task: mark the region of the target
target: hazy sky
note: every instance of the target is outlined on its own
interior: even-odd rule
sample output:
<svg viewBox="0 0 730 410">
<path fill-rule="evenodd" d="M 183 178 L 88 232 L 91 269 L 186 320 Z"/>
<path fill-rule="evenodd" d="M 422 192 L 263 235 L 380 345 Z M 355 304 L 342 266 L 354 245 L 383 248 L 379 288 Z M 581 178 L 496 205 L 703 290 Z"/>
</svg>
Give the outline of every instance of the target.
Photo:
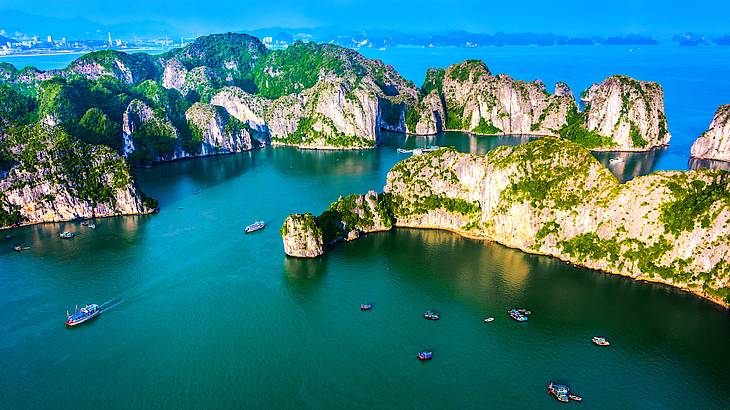
<svg viewBox="0 0 730 410">
<path fill-rule="evenodd" d="M 13 10 L 46 17 L 81 18 L 108 24 L 115 24 L 138 20 L 160 21 L 190 33 L 253 29 L 274 26 L 295 27 L 339 26 L 357 29 L 387 28 L 402 31 L 429 31 L 462 30 L 491 33 L 499 31 L 510 32 L 550 32 L 569 35 L 638 33 L 660 35 L 689 31 L 711 34 L 730 34 L 730 0 L 704 0 L 689 2 L 685 0 L 616 0 L 602 1 L 580 0 L 558 1 L 543 0 L 501 1 L 372 0 L 368 1 L 340 0 L 309 1 L 305 0 L 242 1 L 224 0 L 186 2 L 182 0 L 115 1 L 103 0 L 0 0 L 0 9 Z"/>
</svg>

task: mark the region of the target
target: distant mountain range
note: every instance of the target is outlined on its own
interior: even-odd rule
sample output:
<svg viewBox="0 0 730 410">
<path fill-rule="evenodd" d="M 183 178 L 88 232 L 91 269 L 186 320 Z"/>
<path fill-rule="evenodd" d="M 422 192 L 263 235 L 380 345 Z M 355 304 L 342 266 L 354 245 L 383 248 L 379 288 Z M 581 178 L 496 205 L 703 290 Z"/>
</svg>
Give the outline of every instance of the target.
<svg viewBox="0 0 730 410">
<path fill-rule="evenodd" d="M 159 38 L 168 35 L 177 35 L 178 30 L 163 22 L 146 20 L 107 25 L 95 21 L 79 18 L 68 19 L 53 17 L 40 16 L 12 10 L 0 10 L 0 30 L 4 30 L 4 37 L 19 39 L 36 36 L 43 37 L 50 35 L 56 38 L 64 37 L 70 40 L 106 40 L 110 31 L 115 38 L 132 39 L 136 37 L 148 38 L 153 37 Z"/>
<path fill-rule="evenodd" d="M 700 45 L 707 44 L 730 45 L 730 36 L 706 37 L 693 33 L 680 34 L 660 40 L 651 36 L 636 34 L 617 36 L 587 36 L 581 37 L 547 33 L 474 33 L 458 30 L 442 32 L 420 33 L 410 33 L 391 30 L 359 30 L 334 26 L 330 27 L 302 28 L 274 27 L 249 30 L 241 29 L 233 31 L 270 39 L 273 46 L 290 44 L 297 40 L 333 43 L 349 47 L 372 47 L 379 48 L 399 45 L 432 46 L 459 46 L 463 47 L 521 45 L 551 46 L 556 45 L 656 45 L 662 40 L 673 41 L 683 45 Z M 106 40 L 109 32 L 116 39 L 131 41 L 138 39 L 187 38 L 198 37 L 190 29 L 154 20 L 131 21 L 113 24 L 106 24 L 82 18 L 63 18 L 42 16 L 11 10 L 0 10 L 0 46 L 9 41 L 26 39 L 36 36 L 44 39 L 49 35 L 56 39 L 65 38 L 69 40 Z"/>
</svg>

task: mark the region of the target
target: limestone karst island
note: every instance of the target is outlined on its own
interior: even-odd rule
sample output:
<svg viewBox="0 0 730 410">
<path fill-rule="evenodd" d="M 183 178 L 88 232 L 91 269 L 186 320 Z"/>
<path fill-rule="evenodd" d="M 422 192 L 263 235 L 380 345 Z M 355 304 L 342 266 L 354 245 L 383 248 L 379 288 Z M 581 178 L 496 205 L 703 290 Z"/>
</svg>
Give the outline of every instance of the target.
<svg viewBox="0 0 730 410">
<path fill-rule="evenodd" d="M 649 0 L 641 13 L 618 4 L 566 3 L 558 7 L 531 0 L 521 5 L 493 2 L 308 2 L 185 4 L 164 0 L 132 5 L 93 1 L 65 5 L 11 0 L 0 7 L 0 280 L 2 382 L 0 407 L 12 409 L 283 409 L 298 408 L 538 409 L 567 406 L 613 409 L 730 408 L 730 176 L 730 4 L 714 0 L 679 11 Z"/>
</svg>

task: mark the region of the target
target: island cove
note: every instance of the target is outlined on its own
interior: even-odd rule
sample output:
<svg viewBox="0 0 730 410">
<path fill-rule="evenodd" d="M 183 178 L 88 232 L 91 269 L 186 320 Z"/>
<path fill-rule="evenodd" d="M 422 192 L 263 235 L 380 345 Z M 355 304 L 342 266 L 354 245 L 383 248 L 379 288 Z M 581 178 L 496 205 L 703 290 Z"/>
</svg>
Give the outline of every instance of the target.
<svg viewBox="0 0 730 410">
<path fill-rule="evenodd" d="M 515 147 L 499 147 L 482 156 L 445 149 L 400 161 L 389 171 L 383 192 L 342 197 L 316 218 L 313 214 L 290 215 L 281 230 L 286 253 L 291 256 L 317 257 L 335 242 L 354 240 L 364 233 L 389 230 L 395 227 L 445 229 L 470 237 L 492 240 L 529 253 L 550 255 L 575 264 L 640 280 L 659 282 L 687 290 L 727 307 L 730 303 L 730 175 L 723 171 L 661 171 L 622 184 L 584 148 L 571 142 L 549 136 Z"/>
<path fill-rule="evenodd" d="M 311 149 L 366 149 L 379 145 L 382 130 L 426 136 L 445 130 L 461 130 L 478 134 L 558 136 L 594 150 L 642 151 L 667 144 L 671 138 L 664 112 L 663 91 L 658 84 L 615 75 L 581 92 L 582 110 L 567 85 L 559 82 L 551 94 L 541 81 L 526 82 L 491 73 L 485 63 L 474 59 L 442 69 L 430 69 L 420 88 L 380 61 L 367 58 L 352 50 L 329 44 L 297 43 L 283 50 L 269 50 L 255 37 L 231 33 L 201 37 L 187 46 L 159 55 L 105 51 L 84 55 L 62 70 L 41 71 L 28 66 L 19 70 L 8 64 L 0 64 L 0 223 L 0 228 L 22 224 L 155 212 L 157 204 L 140 190 L 129 167 L 179 159 L 244 151 L 268 145 L 287 145 Z M 714 151 L 725 150 L 730 137 L 710 133 Z"/>
</svg>

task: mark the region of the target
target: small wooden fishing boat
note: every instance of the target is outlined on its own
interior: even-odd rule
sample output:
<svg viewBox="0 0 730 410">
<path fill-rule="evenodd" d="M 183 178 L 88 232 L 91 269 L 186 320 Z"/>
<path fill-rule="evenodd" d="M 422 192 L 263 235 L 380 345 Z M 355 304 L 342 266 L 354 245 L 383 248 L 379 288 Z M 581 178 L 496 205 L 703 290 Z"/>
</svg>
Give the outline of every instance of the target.
<svg viewBox="0 0 730 410">
<path fill-rule="evenodd" d="M 516 321 L 521 322 L 526 322 L 528 319 L 528 311 L 524 309 L 512 309 L 508 312 L 510 317 Z"/>
<path fill-rule="evenodd" d="M 425 319 L 430 320 L 439 320 L 440 318 L 440 314 L 438 311 L 432 310 L 426 310 L 423 315 Z"/>
<path fill-rule="evenodd" d="M 578 396 L 579 395 L 573 394 L 572 393 L 568 395 L 569 399 L 580 402 L 581 400 L 582 402 L 582 397 Z"/>
<path fill-rule="evenodd" d="M 555 397 L 558 401 L 566 403 L 569 402 L 569 387 L 565 385 L 557 384 L 550 382 L 547 387 L 547 392 Z"/>
<path fill-rule="evenodd" d="M 599 346 L 609 346 L 610 344 L 611 343 L 604 338 L 602 337 L 593 337 L 592 340 L 593 343 Z"/>
</svg>

